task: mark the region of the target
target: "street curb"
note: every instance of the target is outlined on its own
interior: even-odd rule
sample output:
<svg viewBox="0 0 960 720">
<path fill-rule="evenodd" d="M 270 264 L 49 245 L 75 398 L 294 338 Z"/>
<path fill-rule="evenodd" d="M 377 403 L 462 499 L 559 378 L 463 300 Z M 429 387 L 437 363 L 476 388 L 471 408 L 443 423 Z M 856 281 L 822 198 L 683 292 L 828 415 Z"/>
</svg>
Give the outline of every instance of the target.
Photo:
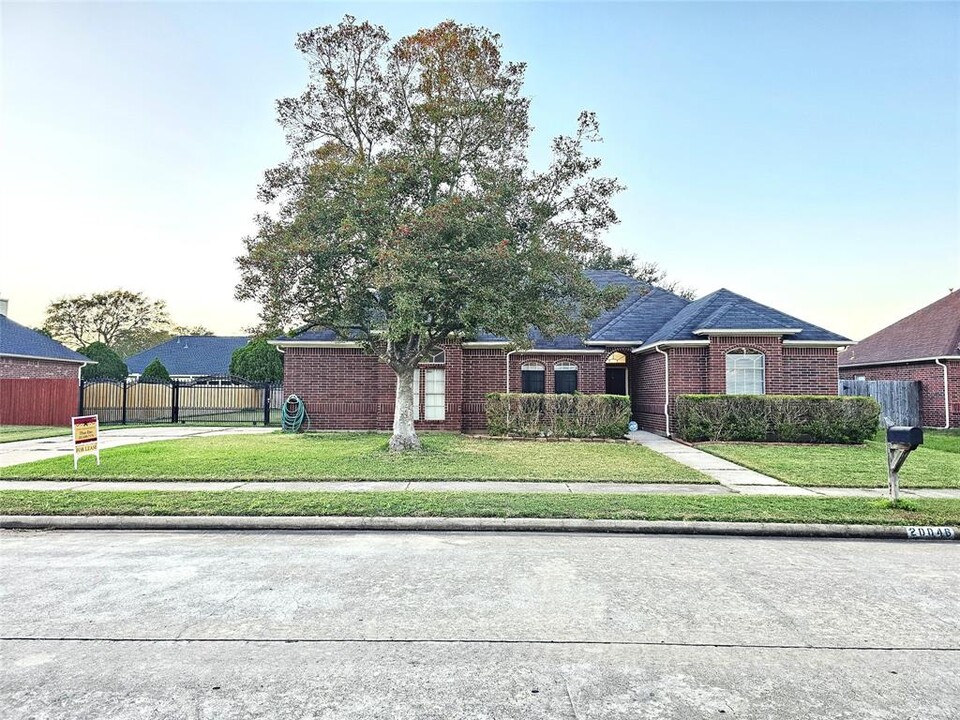
<svg viewBox="0 0 960 720">
<path fill-rule="evenodd" d="M 0 515 L 0 529 L 13 530 L 146 530 L 283 531 L 393 531 L 599 533 L 743 536 L 754 537 L 827 538 L 944 541 L 960 541 L 960 529 L 949 527 L 929 527 L 772 523 L 563 519 L 517 518 L 373 517 L 265 516 L 76 516 Z"/>
</svg>

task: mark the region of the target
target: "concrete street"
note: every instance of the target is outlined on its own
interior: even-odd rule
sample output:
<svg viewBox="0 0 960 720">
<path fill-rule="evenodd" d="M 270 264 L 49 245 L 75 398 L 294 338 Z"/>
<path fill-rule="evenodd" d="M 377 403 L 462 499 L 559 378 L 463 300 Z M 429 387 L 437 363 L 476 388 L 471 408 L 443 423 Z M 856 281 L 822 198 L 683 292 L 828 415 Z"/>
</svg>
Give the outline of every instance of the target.
<svg viewBox="0 0 960 720">
<path fill-rule="evenodd" d="M 380 533 L 20 532 L 0 533 L 3 580 L 0 590 L 0 704 L 5 718 L 806 718 L 960 718 L 960 548 L 954 544 L 657 536 Z"/>
</svg>

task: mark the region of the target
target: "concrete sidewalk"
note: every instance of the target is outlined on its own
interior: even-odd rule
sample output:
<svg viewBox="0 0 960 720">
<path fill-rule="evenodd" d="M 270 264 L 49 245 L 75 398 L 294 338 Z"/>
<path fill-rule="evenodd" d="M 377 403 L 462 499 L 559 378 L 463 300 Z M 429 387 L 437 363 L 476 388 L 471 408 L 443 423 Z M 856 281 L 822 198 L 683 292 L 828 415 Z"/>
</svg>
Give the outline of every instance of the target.
<svg viewBox="0 0 960 720">
<path fill-rule="evenodd" d="M 0 480 L 0 490 L 69 491 L 139 491 L 221 492 L 225 491 L 274 492 L 458 492 L 584 494 L 650 494 L 719 495 L 800 494 L 812 497 L 885 497 L 888 491 L 884 488 L 784 487 L 804 492 L 796 493 L 768 490 L 766 486 L 730 486 L 702 484 L 655 483 L 512 482 L 508 481 L 288 481 L 265 482 L 247 481 L 23 481 Z M 903 497 L 960 499 L 960 489 L 900 489 Z"/>
<path fill-rule="evenodd" d="M 629 440 L 661 454 L 681 464 L 694 469 L 710 477 L 735 492 L 742 494 L 813 495 L 818 494 L 811 489 L 791 485 L 689 446 L 659 435 L 644 431 L 634 431 L 627 434 Z"/>
<path fill-rule="evenodd" d="M 274 432 L 279 428 L 273 427 L 212 427 L 176 425 L 172 424 L 170 426 L 128 427 L 100 431 L 102 449 L 108 449 L 127 445 L 199 436 L 233 435 L 240 434 L 258 434 Z M 61 436 L 5 443 L 0 443 L 0 468 L 72 454 L 72 441 L 69 429 L 65 429 L 65 435 Z"/>
</svg>

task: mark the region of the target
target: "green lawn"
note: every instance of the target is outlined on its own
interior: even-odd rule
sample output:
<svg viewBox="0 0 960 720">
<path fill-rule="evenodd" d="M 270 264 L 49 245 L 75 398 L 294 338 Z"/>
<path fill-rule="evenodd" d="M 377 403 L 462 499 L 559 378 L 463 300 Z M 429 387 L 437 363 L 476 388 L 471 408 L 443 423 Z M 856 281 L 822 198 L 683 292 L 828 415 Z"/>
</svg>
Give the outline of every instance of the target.
<svg viewBox="0 0 960 720">
<path fill-rule="evenodd" d="M 875 438 L 860 446 L 828 445 L 802 445 L 734 443 L 702 443 L 698 448 L 794 485 L 852 487 L 885 487 L 887 483 L 885 445 L 880 434 Z M 909 456 L 900 473 L 901 487 L 918 487 L 960 488 L 960 433 L 925 430 L 924 444 Z"/>
<path fill-rule="evenodd" d="M 277 433 L 268 435 L 203 437 L 149 443 L 103 450 L 99 467 L 89 458 L 81 459 L 79 472 L 74 473 L 72 457 L 60 457 L 1 469 L 0 476 L 6 479 L 59 479 L 202 480 L 225 479 L 250 480 L 513 480 L 713 483 L 710 478 L 636 444 L 616 443 L 508 441 L 478 439 L 452 433 L 423 433 L 424 451 L 396 456 L 387 453 L 387 434 L 353 433 L 289 435 Z"/>
<path fill-rule="evenodd" d="M 69 436 L 71 431 L 69 427 L 56 426 L 30 426 L 9 425 L 5 426 L 0 426 L 0 443 L 10 442 L 60 436 Z"/>
<path fill-rule="evenodd" d="M 861 498 L 825 498 L 758 496 L 621 495 L 472 493 L 366 492 L 140 492 L 0 491 L 0 514 L 99 515 L 217 515 L 431 517 L 511 517 L 668 520 L 838 523 L 843 524 L 935 525 L 960 526 L 960 500 L 909 499 L 894 508 L 885 500 Z"/>
</svg>

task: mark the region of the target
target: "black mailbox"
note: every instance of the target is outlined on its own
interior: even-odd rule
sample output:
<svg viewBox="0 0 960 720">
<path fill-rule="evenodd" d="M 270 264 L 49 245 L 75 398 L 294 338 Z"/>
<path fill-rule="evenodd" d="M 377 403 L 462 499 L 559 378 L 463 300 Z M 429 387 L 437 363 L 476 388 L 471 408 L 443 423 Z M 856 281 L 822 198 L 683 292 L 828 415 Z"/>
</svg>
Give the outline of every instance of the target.
<svg viewBox="0 0 960 720">
<path fill-rule="evenodd" d="M 922 428 L 918 427 L 896 426 L 887 428 L 887 443 L 892 444 L 909 446 L 911 449 L 915 449 L 923 443 L 923 433 Z"/>
</svg>

